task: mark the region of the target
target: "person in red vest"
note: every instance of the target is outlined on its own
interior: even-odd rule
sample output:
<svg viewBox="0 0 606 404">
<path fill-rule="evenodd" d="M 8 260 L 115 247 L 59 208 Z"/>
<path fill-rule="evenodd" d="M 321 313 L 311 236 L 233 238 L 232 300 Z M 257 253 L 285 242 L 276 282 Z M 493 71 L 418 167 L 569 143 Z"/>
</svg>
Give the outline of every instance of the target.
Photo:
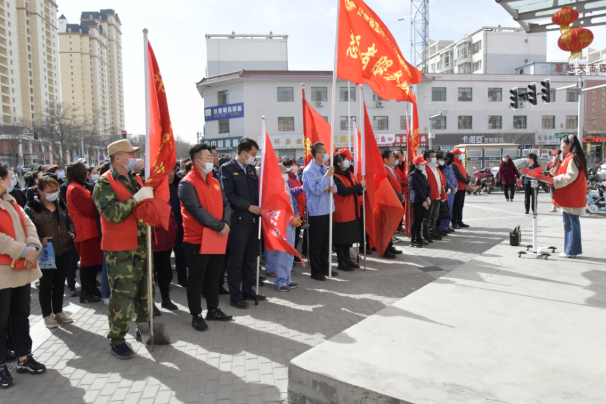
<svg viewBox="0 0 606 404">
<path fill-rule="evenodd" d="M 556 150 L 553 150 L 551 154 L 551 160 L 547 163 L 547 167 L 549 172 L 548 176 L 553 177 L 551 174 L 551 171 L 555 165 L 555 164 L 559 159 L 559 157 L 560 151 Z M 554 191 L 555 189 L 553 185 L 548 183 L 547 185 L 550 189 L 551 195 L 553 201 Z M 557 210 L 556 205 L 552 203 L 552 208 L 548 211 L 551 212 L 557 212 Z"/>
<path fill-rule="evenodd" d="M 565 243 L 564 252 L 559 254 L 562 258 L 573 258 L 582 253 L 580 215 L 585 213 L 586 200 L 587 162 L 581 143 L 575 135 L 568 135 L 561 138 L 561 150 L 560 157 L 556 162 L 551 172 L 553 176 L 553 184 L 555 189 L 552 203 L 562 208 L 565 234 Z"/>
<path fill-rule="evenodd" d="M 100 239 L 95 217 L 95 206 L 91 194 L 84 186 L 88 175 L 88 171 L 82 162 L 77 162 L 68 166 L 67 173 L 68 186 L 66 195 L 67 207 L 77 235 L 74 240 L 80 259 L 80 281 L 81 285 L 80 302 L 98 302 L 101 295 L 96 285 L 96 274 L 102 268 L 103 262 Z"/>
<path fill-rule="evenodd" d="M 443 174 L 438 168 L 436 153 L 432 150 L 426 150 L 423 154 L 426 164 L 423 174 L 427 179 L 431 192 L 430 197 L 431 201 L 428 209 L 424 212 L 423 221 L 423 236 L 430 244 L 434 240 L 443 240 L 439 232 L 436 224 L 438 220 L 441 201 L 448 199 L 445 193 L 446 180 Z"/>
<path fill-rule="evenodd" d="M 405 195 L 408 193 L 408 177 L 406 157 L 404 150 L 400 149 L 395 152 L 395 164 L 394 169 L 400 178 L 401 185 Z M 404 223 L 404 217 L 397 230 L 404 235 L 404 229 L 403 227 Z M 408 203 L 405 199 L 404 204 Z"/>
<path fill-rule="evenodd" d="M 225 253 L 213 254 L 201 254 L 201 247 L 204 228 L 209 228 L 218 233 L 218 237 L 229 237 L 232 210 L 219 182 L 212 174 L 214 168 L 212 155 L 207 144 L 198 144 L 191 148 L 189 152 L 192 164 L 192 169 L 181 181 L 179 185 L 179 194 L 184 231 L 183 246 L 188 267 L 187 299 L 190 312 L 192 316 L 192 327 L 198 331 L 205 331 L 209 329 L 202 315 L 201 299 L 203 290 L 205 292 L 207 307 L 206 321 L 230 321 L 234 317 L 224 314 L 219 307 L 219 285 L 225 257 Z"/>
<path fill-rule="evenodd" d="M 108 310 L 109 331 L 108 336 L 110 340 L 111 353 L 121 359 L 130 359 L 134 357 L 134 352 L 125 342 L 125 336 L 128 332 L 133 308 L 136 313 L 135 322 L 140 323 L 148 322 L 148 300 L 152 291 L 147 290 L 147 265 L 148 255 L 146 245 L 147 226 L 136 218 L 134 211 L 138 204 L 147 199 L 153 198 L 153 188 L 144 186 L 141 179 L 134 171 L 137 165 L 136 153 L 140 148 L 133 147 L 128 140 L 119 140 L 109 145 L 108 149 L 111 165 L 111 169 L 98 179 L 93 192 L 93 200 L 99 212 L 102 232 L 101 248 L 105 254 L 111 294 Z M 137 328 L 136 337 L 140 340 L 140 334 Z"/>
<path fill-rule="evenodd" d="M 459 148 L 455 148 L 451 151 L 455 156 L 455 161 L 451 166 L 454 170 L 458 185 L 457 191 L 455 194 L 455 199 L 453 209 L 453 214 L 452 221 L 454 230 L 455 229 L 465 228 L 470 226 L 462 222 L 463 216 L 463 210 L 465 198 L 465 194 L 470 185 L 470 180 L 463 164 L 464 154 Z"/>
<path fill-rule="evenodd" d="M 404 204 L 405 197 L 400 177 L 394 168 L 395 164 L 395 158 L 394 153 L 390 150 L 384 150 L 382 153 L 384 164 L 386 168 L 387 176 L 400 202 Z M 383 257 L 384 258 L 395 258 L 395 254 L 401 254 L 403 252 L 395 248 L 391 240 Z"/>
<path fill-rule="evenodd" d="M 338 270 L 351 271 L 360 267 L 351 260 L 349 250 L 354 243 L 360 243 L 361 227 L 362 227 L 358 197 L 365 189 L 366 180 L 359 183 L 356 182 L 353 175 L 349 169 L 350 165 L 350 161 L 345 154 L 336 153 L 333 159 L 333 166 L 335 167 L 334 180 L 337 187 L 337 192 L 334 196 L 335 210 L 333 213 L 333 244 L 336 250 L 338 261 Z"/>
<path fill-rule="evenodd" d="M 282 165 L 292 170 L 288 172 L 290 191 L 298 205 L 296 214 L 301 219 L 305 219 L 306 198 L 303 185 L 297 175 L 299 168 L 294 159 L 287 157 L 283 159 Z M 294 248 L 297 249 L 298 244 L 301 231 L 301 226 L 295 227 L 295 239 Z M 300 263 L 301 261 L 298 257 L 294 256 L 294 263 Z"/>
</svg>

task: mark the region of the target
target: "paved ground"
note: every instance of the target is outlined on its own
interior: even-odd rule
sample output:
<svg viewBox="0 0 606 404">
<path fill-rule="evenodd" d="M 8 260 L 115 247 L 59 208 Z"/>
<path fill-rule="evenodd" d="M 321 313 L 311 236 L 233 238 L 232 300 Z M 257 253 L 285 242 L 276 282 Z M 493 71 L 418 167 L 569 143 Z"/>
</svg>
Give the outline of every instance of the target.
<svg viewBox="0 0 606 404">
<path fill-rule="evenodd" d="M 502 192 L 488 196 L 472 196 L 467 199 L 464 215 L 471 227 L 421 250 L 408 248 L 408 240 L 396 245 L 405 252 L 395 260 L 383 260 L 372 254 L 368 260 L 368 271 L 345 273 L 329 282 L 312 282 L 304 268 L 297 266 L 293 278 L 301 287 L 288 293 L 279 293 L 268 284 L 260 291 L 268 296 L 268 301 L 244 311 L 238 311 L 229 305 L 227 296 L 221 296 L 222 310 L 236 316 L 233 323 L 211 323 L 208 332 L 196 332 L 190 325 L 191 317 L 187 311 L 185 291 L 175 284 L 171 289 L 171 297 L 180 309 L 173 313 L 164 310 L 159 320 L 167 325 L 173 344 L 150 353 L 147 348 L 134 340 L 134 326 L 126 340 L 138 354 L 134 360 L 120 361 L 110 355 L 107 334 L 106 306 L 100 303 L 81 305 L 76 298 L 66 299 L 65 311 L 74 317 L 75 323 L 49 332 L 42 323 L 36 295 L 32 296 L 32 333 L 36 358 L 48 366 L 48 373 L 38 377 L 15 374 L 16 387 L 0 392 L 0 403 L 105 403 L 109 402 L 162 403 L 200 402 L 207 403 L 271 403 L 286 402 L 288 366 L 291 359 L 411 293 L 491 248 L 508 236 L 508 231 L 517 225 L 527 226 L 531 219 L 524 214 L 522 197 L 514 203 L 505 203 Z M 550 208 L 547 195 L 541 194 L 539 208 L 542 213 Z"/>
</svg>

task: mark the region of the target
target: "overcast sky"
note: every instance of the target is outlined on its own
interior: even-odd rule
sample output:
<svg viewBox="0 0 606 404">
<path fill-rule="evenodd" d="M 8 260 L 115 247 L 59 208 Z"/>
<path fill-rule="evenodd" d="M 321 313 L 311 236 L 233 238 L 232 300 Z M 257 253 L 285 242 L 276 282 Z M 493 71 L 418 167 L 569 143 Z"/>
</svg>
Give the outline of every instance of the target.
<svg viewBox="0 0 606 404">
<path fill-rule="evenodd" d="M 58 0 L 59 15 L 64 14 L 71 23 L 77 23 L 82 11 L 96 11 L 113 7 L 119 15 L 122 23 L 122 32 L 126 128 L 129 133 L 142 135 L 145 131 L 145 119 L 143 67 L 143 28 L 149 28 L 149 38 L 159 63 L 168 96 L 172 124 L 174 133 L 190 141 L 195 141 L 196 132 L 201 132 L 204 124 L 203 113 L 204 104 L 194 84 L 204 77 L 206 62 L 205 34 L 263 34 L 271 32 L 288 35 L 289 70 L 332 70 L 333 64 L 336 6 L 337 0 L 309 0 L 305 1 L 281 0 L 248 1 L 242 0 L 150 0 L 142 1 Z M 504 9 L 493 0 L 430 0 L 430 38 L 455 40 L 483 26 L 518 26 Z M 395 37 L 405 57 L 410 58 L 410 21 L 398 22 L 396 18 L 410 15 L 410 2 L 406 0 L 366 0 L 367 4 L 379 15 Z M 557 48 L 558 33 L 548 34 L 547 60 L 566 60 L 569 54 Z M 592 28 L 595 38 L 592 47 L 599 49 L 606 48 L 606 27 Z"/>
</svg>

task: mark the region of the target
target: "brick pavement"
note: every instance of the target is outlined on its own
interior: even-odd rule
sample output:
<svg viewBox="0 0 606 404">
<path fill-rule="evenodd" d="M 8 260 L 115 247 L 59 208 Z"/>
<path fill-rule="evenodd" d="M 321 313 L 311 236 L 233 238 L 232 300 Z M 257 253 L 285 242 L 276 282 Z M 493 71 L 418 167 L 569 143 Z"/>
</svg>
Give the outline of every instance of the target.
<svg viewBox="0 0 606 404">
<path fill-rule="evenodd" d="M 36 293 L 32 297 L 31 325 L 36 358 L 47 365 L 48 373 L 37 377 L 15 374 L 15 387 L 0 391 L 0 403 L 61 403 L 107 403 L 111 402 L 146 403 L 286 403 L 288 364 L 291 359 L 425 285 L 504 240 L 515 225 L 527 226 L 532 219 L 523 213 L 523 197 L 512 203 L 505 203 L 502 192 L 488 196 L 469 196 L 466 202 L 464 219 L 471 227 L 423 249 L 410 249 L 406 240 L 395 245 L 405 252 L 395 260 L 382 260 L 376 254 L 368 256 L 368 270 L 343 273 L 330 282 L 313 282 L 304 268 L 297 266 L 292 277 L 301 287 L 288 293 L 279 293 L 268 284 L 260 291 L 268 296 L 269 300 L 242 312 L 229 306 L 228 296 L 221 296 L 221 305 L 224 311 L 235 316 L 235 321 L 228 323 L 210 323 L 208 332 L 197 332 L 190 326 L 191 318 L 187 311 L 185 291 L 177 285 L 171 286 L 171 297 L 180 310 L 173 312 L 165 311 L 157 320 L 167 325 L 173 344 L 152 352 L 134 340 L 134 326 L 126 340 L 137 353 L 136 359 L 121 361 L 110 355 L 108 341 L 105 337 L 108 331 L 106 306 L 101 303 L 81 305 L 76 298 L 66 299 L 65 311 L 74 317 L 74 323 L 52 331 L 46 329 L 42 322 Z M 548 196 L 541 194 L 539 210 L 544 213 L 550 208 Z"/>
</svg>

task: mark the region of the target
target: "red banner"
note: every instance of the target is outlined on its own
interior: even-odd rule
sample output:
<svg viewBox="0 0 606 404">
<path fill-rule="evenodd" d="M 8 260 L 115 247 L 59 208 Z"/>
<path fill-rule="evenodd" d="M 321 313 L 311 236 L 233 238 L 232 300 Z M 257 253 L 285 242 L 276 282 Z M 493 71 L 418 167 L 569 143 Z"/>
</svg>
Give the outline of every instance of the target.
<svg viewBox="0 0 606 404">
<path fill-rule="evenodd" d="M 328 151 L 332 150 L 331 133 L 331 128 L 329 123 L 306 102 L 305 95 L 305 90 L 302 89 L 303 120 L 304 136 L 304 149 L 305 167 L 312 160 L 311 149 L 312 145 L 318 142 L 322 142 Z"/>
</svg>

